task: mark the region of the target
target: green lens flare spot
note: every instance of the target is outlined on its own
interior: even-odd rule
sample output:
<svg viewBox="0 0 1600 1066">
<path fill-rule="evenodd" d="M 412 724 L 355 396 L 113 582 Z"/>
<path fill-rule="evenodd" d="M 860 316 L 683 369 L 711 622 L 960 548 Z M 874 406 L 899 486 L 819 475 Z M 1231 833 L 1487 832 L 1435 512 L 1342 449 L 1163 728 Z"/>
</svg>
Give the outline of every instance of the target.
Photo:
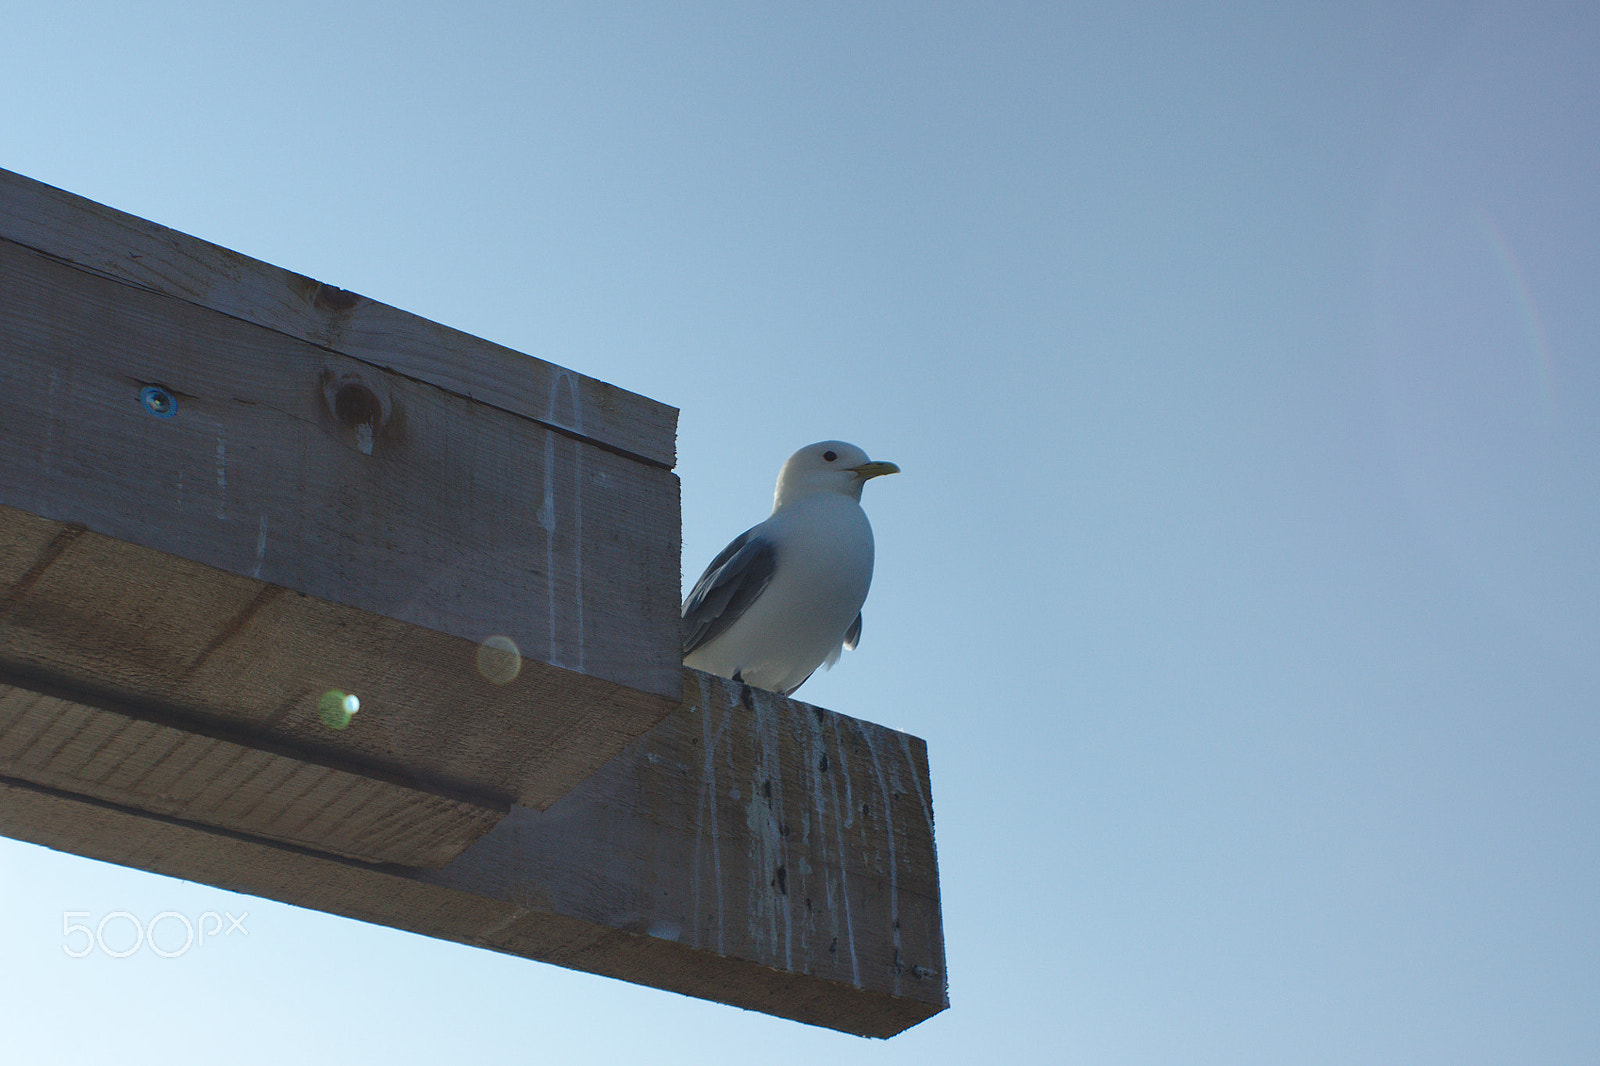
<svg viewBox="0 0 1600 1066">
<path fill-rule="evenodd" d="M 360 708 L 360 700 L 354 695 L 336 689 L 325 692 L 319 700 L 318 713 L 320 721 L 329 728 L 337 730 L 345 729 Z"/>
</svg>

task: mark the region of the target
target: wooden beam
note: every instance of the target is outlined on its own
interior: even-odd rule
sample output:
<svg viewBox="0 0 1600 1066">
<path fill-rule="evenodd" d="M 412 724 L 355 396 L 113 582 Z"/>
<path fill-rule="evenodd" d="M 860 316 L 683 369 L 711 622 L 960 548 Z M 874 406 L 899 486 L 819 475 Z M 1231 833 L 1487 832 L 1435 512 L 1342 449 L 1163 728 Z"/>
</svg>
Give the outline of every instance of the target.
<svg viewBox="0 0 1600 1066">
<path fill-rule="evenodd" d="M 242 743 L 181 728 L 149 717 L 85 703 L 83 694 L 46 695 L 33 687 L 0 684 L 0 776 L 125 806 L 301 845 L 344 857 L 422 867 L 444 865 L 501 819 L 506 809 L 489 799 L 457 799 L 383 775 L 357 771 L 258 743 Z"/>
<path fill-rule="evenodd" d="M 0 170 L 0 384 L 9 404 L 0 431 L 0 832 L 80 854 L 867 1035 L 890 1036 L 947 1005 L 925 747 L 903 734 L 680 668 L 679 541 L 670 408 Z M 346 693 L 361 701 L 354 718 L 338 709 Z"/>
<path fill-rule="evenodd" d="M 514 678 L 482 669 L 479 643 L 324 600 L 0 505 L 0 683 L 16 688 L 9 725 L 0 717 L 0 773 L 167 812 L 136 797 L 167 795 L 161 768 L 167 749 L 203 737 L 235 756 L 244 747 L 394 783 L 393 801 L 414 805 L 433 793 L 478 808 L 462 812 L 453 851 L 436 839 L 409 860 L 414 866 L 444 863 L 515 804 L 542 809 L 566 793 L 672 710 L 673 702 L 527 658 Z M 63 701 L 92 733 L 135 745 L 123 762 L 98 748 L 82 749 L 81 784 L 70 786 L 49 742 L 31 740 L 23 692 Z M 330 729 L 320 718 L 322 694 L 335 690 L 356 695 L 362 708 L 342 730 Z M 186 799 L 190 818 L 243 831 L 266 832 L 260 823 L 211 814 L 197 794 Z M 401 853 L 360 850 L 353 839 L 324 842 L 324 850 L 377 861 L 408 861 Z M 324 796 L 310 793 L 274 817 L 287 826 L 301 812 L 310 826 Z M 128 775 L 147 763 L 154 777 L 144 783 Z M 235 773 L 206 793 L 222 800 Z M 122 792 L 105 793 L 111 779 L 127 779 Z"/>
<path fill-rule="evenodd" d="M 0 168 L 0 236 L 110 279 L 218 312 L 482 402 L 664 469 L 675 462 L 676 412 L 669 406 L 400 310 L 16 174 Z"/>
<path fill-rule="evenodd" d="M 515 416 L 209 311 L 90 275 L 0 240 L 0 341 L 10 356 L 0 368 L 0 384 L 19 406 L 0 444 L 0 499 L 17 507 L 311 594 L 476 639 L 504 633 L 537 657 L 641 689 L 676 696 L 676 485 L 670 473 L 579 442 Z M 170 399 L 171 412 L 153 412 L 140 402 L 151 385 Z"/>
<path fill-rule="evenodd" d="M 63 850 L 867 1035 L 888 1036 L 944 1008 L 943 951 L 926 750 L 917 738 L 687 670 L 684 700 L 652 718 L 649 702 L 625 720 L 623 692 L 595 699 L 594 683 L 533 661 L 514 680 L 495 683 L 476 669 L 476 643 L 286 590 L 0 506 L 0 781 L 0 832 Z M 343 730 L 320 721 L 319 695 L 330 687 L 361 694 L 363 708 Z"/>
<path fill-rule="evenodd" d="M 687 670 L 684 700 L 665 720 L 544 812 L 519 807 L 445 868 L 428 871 L 364 864 L 19 781 L 0 781 L 0 833 L 104 860 L 704 998 L 859 1035 L 889 1037 L 947 1007 L 931 802 L 925 747 L 915 737 Z"/>
</svg>

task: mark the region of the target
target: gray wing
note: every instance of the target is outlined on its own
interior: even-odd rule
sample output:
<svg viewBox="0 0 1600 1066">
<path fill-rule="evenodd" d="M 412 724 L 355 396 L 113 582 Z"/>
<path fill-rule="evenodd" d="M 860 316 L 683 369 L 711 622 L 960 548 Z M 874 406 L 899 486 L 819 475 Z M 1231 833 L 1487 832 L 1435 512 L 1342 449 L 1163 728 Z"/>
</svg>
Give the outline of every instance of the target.
<svg viewBox="0 0 1600 1066">
<path fill-rule="evenodd" d="M 724 632 L 757 598 L 770 582 L 775 567 L 776 553 L 773 544 L 753 527 L 738 537 L 719 553 L 696 583 L 683 605 L 683 654 L 688 655 Z"/>
<path fill-rule="evenodd" d="M 858 613 L 855 619 L 847 630 L 843 642 L 844 647 L 854 651 L 858 646 L 862 630 L 862 615 Z"/>
</svg>

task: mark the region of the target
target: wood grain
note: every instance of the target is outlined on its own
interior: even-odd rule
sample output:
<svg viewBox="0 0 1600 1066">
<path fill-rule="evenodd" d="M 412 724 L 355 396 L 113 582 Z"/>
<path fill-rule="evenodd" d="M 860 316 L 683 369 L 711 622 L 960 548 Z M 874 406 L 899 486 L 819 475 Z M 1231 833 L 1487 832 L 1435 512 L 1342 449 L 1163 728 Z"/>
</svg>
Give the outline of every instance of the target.
<svg viewBox="0 0 1600 1066">
<path fill-rule="evenodd" d="M 518 808 L 446 868 L 428 871 L 366 865 L 16 781 L 0 781 L 0 833 L 128 866 L 674 991 L 859 1035 L 888 1038 L 948 1006 L 925 750 L 917 738 L 688 671 L 686 700 L 655 728 L 543 813 Z"/>
<path fill-rule="evenodd" d="M 880 996 L 901 1028 L 909 1012 L 923 1018 L 947 1005 L 933 813 L 925 745 L 916 737 L 686 669 L 686 700 L 675 712 L 545 812 L 518 809 L 445 869 L 419 876 L 439 884 L 468 887 L 535 911 L 647 937 L 648 953 L 635 944 L 617 955 L 605 939 L 560 948 L 551 962 L 618 976 L 618 958 L 649 969 L 653 985 L 746 1006 L 780 995 L 784 1016 L 848 1031 L 884 1036 L 895 1030 L 865 1006 Z M 541 927 L 497 929 L 490 945 L 549 958 Z M 741 967 L 718 967 L 712 960 L 754 962 L 786 976 L 755 983 Z M 857 989 L 859 1014 L 842 1012 L 839 988 Z"/>
<path fill-rule="evenodd" d="M 378 614 L 321 599 L 0 505 L 0 682 L 125 714 L 166 727 L 282 752 L 406 784 L 499 804 L 546 808 L 668 713 L 674 701 L 526 658 L 516 679 L 498 684 L 478 671 L 477 643 Z M 344 731 L 329 730 L 317 716 L 320 697 L 331 689 L 356 694 L 363 708 Z"/>
<path fill-rule="evenodd" d="M 504 816 L 505 807 L 441 795 L 386 779 L 152 722 L 129 714 L 0 684 L 0 776 L 204 824 L 365 861 L 427 868 L 445 865 Z"/>
<path fill-rule="evenodd" d="M 556 428 L 562 433 L 666 470 L 675 464 L 676 410 L 666 405 L 341 289 L 325 284 L 5 170 L 0 170 L 0 236 L 93 272 L 249 322 Z"/>
<path fill-rule="evenodd" d="M 10 241 L 0 240 L 0 381 L 10 409 L 0 434 L 0 503 L 315 596 L 477 641 L 496 634 L 512 638 L 525 656 L 675 700 L 678 693 L 678 495 L 671 472 L 583 442 L 519 416 L 204 308 L 70 267 Z M 144 389 L 159 386 L 173 406 L 164 418 L 140 402 Z"/>
<path fill-rule="evenodd" d="M 0 170 L 0 385 L 9 403 L 0 427 L 0 832 L 54 848 L 866 1035 L 890 1036 L 947 1006 L 927 751 L 917 738 L 680 668 L 679 535 L 671 408 Z M 356 693 L 362 707 L 345 729 L 331 730 L 317 712 L 327 691 Z M 519 671 L 484 667 L 478 656 L 490 636 L 520 647 Z"/>
</svg>

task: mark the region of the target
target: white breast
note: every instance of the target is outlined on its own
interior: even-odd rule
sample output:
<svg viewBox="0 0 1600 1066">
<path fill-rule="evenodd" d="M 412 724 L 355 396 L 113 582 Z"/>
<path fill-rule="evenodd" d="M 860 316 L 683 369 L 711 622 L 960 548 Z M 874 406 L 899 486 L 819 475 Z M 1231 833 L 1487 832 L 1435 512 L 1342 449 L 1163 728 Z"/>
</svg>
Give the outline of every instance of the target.
<svg viewBox="0 0 1600 1066">
<path fill-rule="evenodd" d="M 870 525 L 858 502 L 846 496 L 829 492 L 798 500 L 774 513 L 761 528 L 775 546 L 776 558 L 772 580 L 760 597 L 725 632 L 684 660 L 690 666 L 728 677 L 737 672 L 747 683 L 778 692 L 790 692 L 823 663 L 836 661 L 846 631 L 860 612 L 868 592 L 873 568 L 874 546 Z"/>
</svg>

